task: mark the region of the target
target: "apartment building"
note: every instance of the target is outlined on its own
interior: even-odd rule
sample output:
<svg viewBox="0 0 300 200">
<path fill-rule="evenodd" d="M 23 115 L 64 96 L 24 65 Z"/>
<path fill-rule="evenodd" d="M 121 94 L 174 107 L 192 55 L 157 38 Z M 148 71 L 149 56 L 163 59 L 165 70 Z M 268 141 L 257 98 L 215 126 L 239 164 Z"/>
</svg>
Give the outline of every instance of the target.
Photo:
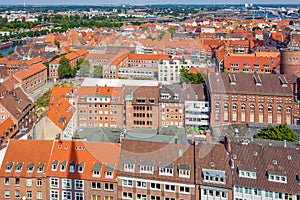
<svg viewBox="0 0 300 200">
<path fill-rule="evenodd" d="M 159 91 L 159 86 L 140 86 L 125 86 L 125 111 L 126 115 L 125 120 L 125 125 L 127 129 L 139 128 L 143 128 L 156 129 L 162 125 L 159 119 L 160 112 L 159 107 L 158 97 Z"/>
<path fill-rule="evenodd" d="M 280 53 L 278 52 L 256 52 L 258 53 L 250 54 L 229 54 L 225 56 L 224 61 L 224 68 L 225 68 L 230 72 L 234 72 L 255 73 L 271 73 L 280 72 Z"/>
<path fill-rule="evenodd" d="M 154 54 L 130 54 L 128 57 L 127 66 L 130 68 L 149 68 L 156 69 L 158 68 L 158 64 L 160 60 L 168 57 L 168 55 Z"/>
<path fill-rule="evenodd" d="M 201 199 L 211 200 L 215 199 L 220 200 L 231 200 L 233 196 L 232 191 L 232 182 L 229 161 L 230 161 L 226 150 L 225 145 L 216 143 L 205 143 L 201 142 L 195 144 L 196 151 L 195 155 L 196 177 L 196 183 L 197 187 L 196 189 L 199 193 L 197 199 Z"/>
<path fill-rule="evenodd" d="M 1 199 L 32 199 L 43 200 L 50 199 L 46 196 L 47 192 L 46 174 L 45 176 L 46 169 L 51 152 L 53 141 L 20 140 L 10 140 L 0 169 L 0 189 Z"/>
<path fill-rule="evenodd" d="M 13 76 L 15 79 L 19 81 L 22 85 L 23 90 L 27 93 L 30 93 L 36 90 L 41 87 L 47 83 L 47 70 L 46 66 L 41 63 L 37 63 L 37 64 L 32 65 L 25 69 L 20 70 L 14 73 Z"/>
<path fill-rule="evenodd" d="M 128 55 L 131 53 L 127 50 L 125 50 L 120 52 L 111 58 L 107 63 L 103 65 L 103 78 L 112 78 L 110 79 L 118 78 L 118 73 L 120 68 L 125 67 L 128 59 Z"/>
<path fill-rule="evenodd" d="M 285 75 L 265 74 L 243 74 L 239 73 L 235 74 L 219 73 L 208 73 L 208 82 L 207 86 L 208 88 L 211 108 L 211 112 L 210 119 L 211 125 L 216 125 L 234 123 L 247 123 L 251 122 L 264 123 L 279 123 L 295 124 L 299 118 L 299 104 L 296 102 L 294 89 L 290 86 Z"/>
<path fill-rule="evenodd" d="M 300 200 L 300 178 L 299 173 L 300 169 L 298 164 L 299 160 L 299 150 L 296 148 L 287 147 L 283 145 L 281 146 L 274 146 L 267 144 L 260 145 L 247 142 L 241 143 L 232 141 L 231 146 L 232 151 L 230 155 L 234 164 L 232 171 L 232 175 L 234 188 L 234 200 L 246 199 L 247 200 L 253 199 L 258 200 L 270 200 L 274 199 L 293 200 Z"/>
<path fill-rule="evenodd" d="M 120 156 L 117 177 L 118 175 L 118 195 L 119 199 L 156 200 L 195 199 L 197 191 L 194 182 L 194 175 L 193 153 L 194 151 L 193 146 L 189 145 L 139 141 L 131 140 L 123 140 L 121 144 L 122 146 Z"/>
<path fill-rule="evenodd" d="M 7 60 L 5 64 L 6 71 L 7 75 L 11 75 L 20 70 L 25 69 L 28 67 L 24 61 L 20 60 Z"/>
<path fill-rule="evenodd" d="M 78 118 L 78 126 L 99 127 L 123 127 L 124 123 L 124 119 L 123 114 L 124 110 L 123 95 L 123 90 L 122 86 L 118 85 L 112 86 L 106 84 L 110 83 L 107 80 L 102 82 L 105 83 L 98 85 L 96 82 L 91 84 L 91 86 L 83 86 L 78 89 L 78 108 L 77 112 Z"/>
<path fill-rule="evenodd" d="M 50 200 L 63 199 L 69 199 L 67 200 L 75 199 L 79 200 L 88 199 L 97 200 L 102 199 L 106 199 L 110 200 L 117 199 L 117 183 L 116 179 L 118 162 L 118 158 L 120 151 L 120 144 L 108 143 L 73 141 L 55 141 L 49 157 L 48 163 L 49 163 L 45 169 L 45 173 L 47 177 L 48 191 L 49 196 L 46 198 Z"/>
</svg>

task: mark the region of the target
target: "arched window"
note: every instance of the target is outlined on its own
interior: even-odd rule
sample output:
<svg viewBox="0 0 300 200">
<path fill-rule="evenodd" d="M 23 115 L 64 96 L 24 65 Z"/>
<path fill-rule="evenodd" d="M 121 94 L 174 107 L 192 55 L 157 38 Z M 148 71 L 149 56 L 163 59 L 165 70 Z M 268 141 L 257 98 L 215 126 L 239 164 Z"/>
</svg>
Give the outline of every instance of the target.
<svg viewBox="0 0 300 200">
<path fill-rule="evenodd" d="M 277 107 L 277 112 L 280 113 L 282 112 L 282 107 L 280 106 Z"/>
<path fill-rule="evenodd" d="M 255 107 L 252 103 L 250 106 L 250 111 L 254 111 L 255 109 Z"/>
<path fill-rule="evenodd" d="M 268 107 L 268 112 L 272 112 L 273 107 L 271 105 L 269 106 Z"/>
<path fill-rule="evenodd" d="M 291 107 L 287 107 L 286 111 L 287 113 L 291 113 Z"/>
<path fill-rule="evenodd" d="M 244 104 L 241 105 L 241 110 L 244 111 L 246 110 L 246 105 Z"/>
<path fill-rule="evenodd" d="M 228 110 L 228 103 L 225 103 L 224 106 L 224 110 Z"/>
<path fill-rule="evenodd" d="M 237 104 L 234 103 L 232 106 L 232 109 L 235 110 L 237 109 Z"/>
<path fill-rule="evenodd" d="M 215 108 L 218 109 L 220 108 L 220 104 L 218 102 L 215 104 Z"/>
<path fill-rule="evenodd" d="M 264 106 L 263 105 L 259 105 L 259 112 L 263 112 L 264 108 Z"/>
</svg>

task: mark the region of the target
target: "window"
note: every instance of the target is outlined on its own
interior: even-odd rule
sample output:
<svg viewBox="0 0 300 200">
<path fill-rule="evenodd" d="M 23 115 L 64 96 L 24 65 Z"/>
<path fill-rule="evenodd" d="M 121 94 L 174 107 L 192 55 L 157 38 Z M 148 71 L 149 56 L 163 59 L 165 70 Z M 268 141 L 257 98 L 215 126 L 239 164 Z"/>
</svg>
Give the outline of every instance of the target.
<svg viewBox="0 0 300 200">
<path fill-rule="evenodd" d="M 91 198 L 91 200 L 100 200 L 101 198 L 101 196 L 99 195 L 92 195 Z"/>
<path fill-rule="evenodd" d="M 69 168 L 69 172 L 75 172 L 76 164 L 76 162 L 71 162 Z"/>
<path fill-rule="evenodd" d="M 150 200 L 161 200 L 160 196 L 155 196 L 151 195 L 150 198 Z"/>
<path fill-rule="evenodd" d="M 10 178 L 4 178 L 4 185 L 10 185 Z"/>
<path fill-rule="evenodd" d="M 84 181 L 82 180 L 75 180 L 75 189 L 78 190 L 83 190 L 84 188 Z"/>
<path fill-rule="evenodd" d="M 266 190 L 265 193 L 265 197 L 267 197 L 272 198 L 273 196 L 273 192 L 271 191 Z"/>
<path fill-rule="evenodd" d="M 259 196 L 261 196 L 261 189 L 254 189 L 254 195 Z"/>
<path fill-rule="evenodd" d="M 14 163 L 10 162 L 6 164 L 6 170 L 4 171 L 8 172 L 11 172 L 13 164 Z"/>
<path fill-rule="evenodd" d="M 132 180 L 128 180 L 124 179 L 123 182 L 123 186 L 133 186 L 133 184 Z"/>
<path fill-rule="evenodd" d="M 20 179 L 19 178 L 15 178 L 15 186 L 21 185 L 20 184 Z"/>
<path fill-rule="evenodd" d="M 23 163 L 19 162 L 18 164 L 17 162 L 16 168 L 16 172 L 21 172 L 22 170 Z"/>
<path fill-rule="evenodd" d="M 44 163 L 39 163 L 37 171 L 38 173 L 42 173 L 44 169 Z"/>
<path fill-rule="evenodd" d="M 147 200 L 147 195 L 145 194 L 136 194 L 136 199 L 139 200 Z"/>
<path fill-rule="evenodd" d="M 42 192 L 41 191 L 37 191 L 36 195 L 37 199 L 42 199 Z"/>
<path fill-rule="evenodd" d="M 272 108 L 273 110 L 272 106 L 268 106 L 268 112 L 272 112 Z"/>
<path fill-rule="evenodd" d="M 20 190 L 16 190 L 15 193 L 15 198 L 20 198 L 21 197 L 20 194 Z"/>
<path fill-rule="evenodd" d="M 85 166 L 84 162 L 80 162 L 82 163 L 79 163 L 78 170 L 79 173 L 82 173 L 84 170 L 84 164 Z"/>
<path fill-rule="evenodd" d="M 264 106 L 263 105 L 259 105 L 259 112 L 263 112 L 264 108 Z"/>
<path fill-rule="evenodd" d="M 42 179 L 37 179 L 36 182 L 36 186 L 42 186 Z"/>
<path fill-rule="evenodd" d="M 62 179 L 62 189 L 72 189 L 72 179 L 64 179 L 66 178 Z"/>
<path fill-rule="evenodd" d="M 182 193 L 190 193 L 190 188 L 188 187 L 180 186 L 179 188 L 179 192 Z"/>
<path fill-rule="evenodd" d="M 34 167 L 34 163 L 29 163 L 27 170 L 28 174 L 29 173 L 33 172 Z"/>
<path fill-rule="evenodd" d="M 225 103 L 224 106 L 224 110 L 228 110 L 228 103 Z"/>
<path fill-rule="evenodd" d="M 58 161 L 56 160 L 52 162 L 52 171 L 56 171 L 57 169 Z"/>
<path fill-rule="evenodd" d="M 143 181 L 136 181 L 136 187 L 142 188 L 146 188 L 147 187 L 147 183 Z"/>
<path fill-rule="evenodd" d="M 65 171 L 66 170 L 66 166 L 67 162 L 66 161 L 62 161 L 64 162 L 61 162 L 60 167 L 60 171 Z"/>
<path fill-rule="evenodd" d="M 101 184 L 102 183 L 98 182 L 93 181 L 92 183 L 91 181 L 91 187 L 92 189 L 96 189 L 100 190 L 101 188 Z"/>
<path fill-rule="evenodd" d="M 108 190 L 113 191 L 114 189 L 113 184 L 111 183 L 105 183 L 105 185 L 104 190 Z"/>
<path fill-rule="evenodd" d="M 32 179 L 31 178 L 27 178 L 26 181 L 26 186 L 32 186 Z"/>
<path fill-rule="evenodd" d="M 286 112 L 287 113 L 291 113 L 291 107 L 287 107 Z"/>
<path fill-rule="evenodd" d="M 58 188 L 59 186 L 59 179 L 57 178 L 50 178 L 50 188 Z"/>
<path fill-rule="evenodd" d="M 151 189 L 160 190 L 160 184 L 158 183 L 151 183 L 150 185 Z"/>
<path fill-rule="evenodd" d="M 237 109 L 237 104 L 234 103 L 232 106 L 232 109 L 235 110 Z"/>
<path fill-rule="evenodd" d="M 84 200 L 84 193 L 80 192 L 75 192 L 75 200 Z"/>
<path fill-rule="evenodd" d="M 241 105 L 241 110 L 244 111 L 246 110 L 246 105 L 244 104 Z"/>
<path fill-rule="evenodd" d="M 165 191 L 173 191 L 174 192 L 176 188 L 175 189 L 175 185 L 170 185 L 166 184 L 165 187 Z"/>
<path fill-rule="evenodd" d="M 70 191 L 62 191 L 62 194 L 63 200 L 72 200 L 72 192 Z"/>
<path fill-rule="evenodd" d="M 123 198 L 126 199 L 132 199 L 133 197 L 132 193 L 128 192 L 123 192 L 122 195 Z"/>
<path fill-rule="evenodd" d="M 32 191 L 27 191 L 26 193 L 26 197 L 30 199 L 32 198 Z"/>
<path fill-rule="evenodd" d="M 107 164 L 105 170 L 105 178 L 113 178 L 114 166 L 113 164 Z"/>
<path fill-rule="evenodd" d="M 104 200 L 113 200 L 114 198 L 110 196 L 106 196 L 105 195 Z"/>
<path fill-rule="evenodd" d="M 4 194 L 4 198 L 10 198 L 10 191 L 9 190 L 5 190 Z"/>
</svg>

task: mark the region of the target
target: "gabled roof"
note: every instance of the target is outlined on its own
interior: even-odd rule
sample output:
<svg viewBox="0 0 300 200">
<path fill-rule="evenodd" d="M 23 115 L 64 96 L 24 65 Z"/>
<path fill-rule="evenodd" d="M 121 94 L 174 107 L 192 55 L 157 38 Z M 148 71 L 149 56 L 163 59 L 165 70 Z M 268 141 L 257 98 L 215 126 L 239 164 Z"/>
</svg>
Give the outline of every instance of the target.
<svg viewBox="0 0 300 200">
<path fill-rule="evenodd" d="M 18 128 L 16 123 L 15 125 L 13 121 L 10 117 L 5 120 L 5 121 L 0 124 L 0 135 L 1 143 L 5 143 L 9 137 L 10 138 L 12 137 L 18 132 Z M 0 150 L 1 148 L 3 146 L 0 146 Z"/>
<path fill-rule="evenodd" d="M 280 146 L 271 146 L 267 144 L 260 144 L 260 145 L 252 143 L 245 145 L 238 142 L 232 142 L 231 147 L 232 151 L 231 154 L 235 156 L 234 162 L 234 166 L 233 175 L 235 185 L 247 187 L 273 191 L 286 193 L 291 194 L 300 194 L 300 186 L 298 181 L 297 176 L 300 172 L 300 167 L 299 163 L 300 157 L 299 150 L 296 148 L 291 148 Z M 239 170 L 244 170 L 249 171 L 248 169 L 256 169 L 256 178 L 251 178 L 239 177 Z M 283 183 L 271 181 L 268 181 L 268 174 L 286 176 L 287 183 Z"/>
<path fill-rule="evenodd" d="M 6 89 L 8 92 L 12 91 L 20 82 L 13 77 L 14 76 L 10 76 L 6 78 L 2 84 Z"/>
<path fill-rule="evenodd" d="M 26 69 L 20 70 L 13 74 L 14 77 L 19 80 L 23 80 L 31 76 L 43 71 L 47 69 L 46 66 L 41 63 L 38 63 L 31 66 L 28 66 L 28 69 Z"/>
<path fill-rule="evenodd" d="M 63 86 L 54 86 L 52 89 L 50 97 L 50 105 L 55 105 L 60 98 L 66 98 L 69 93 L 70 95 L 72 91 L 72 87 L 67 86 L 61 87 Z"/>
<path fill-rule="evenodd" d="M 39 164 L 44 164 L 44 171 L 45 173 L 46 166 L 51 153 L 51 149 L 52 147 L 53 141 L 43 140 L 10 140 L 8 145 L 4 159 L 2 163 L 2 167 L 0 169 L 0 176 L 13 177 L 45 177 L 44 173 L 37 173 L 37 169 Z M 21 172 L 16 172 L 15 169 L 17 163 L 23 163 Z M 34 163 L 34 168 L 33 172 L 28 173 L 27 168 L 30 163 Z M 11 172 L 5 172 L 7 164 L 12 163 L 12 168 Z"/>
<path fill-rule="evenodd" d="M 56 103 L 56 105 L 51 108 L 47 115 L 50 120 L 57 126 L 62 130 L 64 130 L 75 111 L 75 107 L 72 106 L 66 99 L 60 98 Z"/>
<path fill-rule="evenodd" d="M 47 167 L 46 172 L 47 176 L 57 177 L 88 179 L 103 180 L 111 182 L 116 182 L 116 174 L 118 168 L 114 167 L 113 178 L 105 178 L 105 170 L 108 169 L 107 166 L 118 166 L 118 160 L 120 149 L 120 144 L 112 143 L 89 142 L 77 141 L 55 141 L 52 152 L 51 156 L 49 156 L 49 163 Z M 101 165 L 100 177 L 94 177 L 92 176 L 95 163 L 98 163 L 97 166 Z M 76 162 L 75 168 L 75 172 L 70 172 L 69 169 L 70 163 L 73 163 Z M 56 171 L 52 171 L 52 162 L 56 162 L 58 166 Z M 65 171 L 60 170 L 60 166 L 63 162 L 67 165 Z M 84 166 L 84 169 L 82 173 L 78 173 L 78 165 Z"/>
</svg>

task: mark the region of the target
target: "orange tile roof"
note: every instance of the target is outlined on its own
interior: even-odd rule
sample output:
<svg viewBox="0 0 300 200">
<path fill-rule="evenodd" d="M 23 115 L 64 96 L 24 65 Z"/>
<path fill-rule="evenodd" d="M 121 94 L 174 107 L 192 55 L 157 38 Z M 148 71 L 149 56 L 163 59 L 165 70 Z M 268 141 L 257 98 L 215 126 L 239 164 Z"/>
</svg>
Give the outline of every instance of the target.
<svg viewBox="0 0 300 200">
<path fill-rule="evenodd" d="M 53 121 L 61 130 L 64 130 L 75 111 L 75 107 L 72 106 L 69 102 L 69 101 L 62 98 L 61 98 L 57 101 L 56 106 L 52 106 L 52 107 L 48 113 L 47 115 L 49 119 Z"/>
<path fill-rule="evenodd" d="M 80 56 L 76 53 L 74 52 L 72 52 L 65 55 L 65 57 L 71 61 L 76 59 Z"/>
<path fill-rule="evenodd" d="M 5 120 L 5 121 L 0 124 L 0 137 L 2 137 L 2 143 L 4 143 L 8 140 L 7 139 L 12 137 L 17 133 L 19 129 L 18 130 L 17 124 L 14 124 L 14 123 L 11 117 L 10 117 Z M 5 132 L 9 133 L 8 134 L 6 137 Z M 4 146 L 0 146 L 0 150 L 2 147 Z M 13 126 L 15 125 L 15 127 Z"/>
<path fill-rule="evenodd" d="M 79 49 L 76 51 L 74 52 L 76 53 L 80 56 L 82 56 L 80 57 L 84 56 L 88 54 L 88 51 L 84 48 L 80 49 Z"/>
<path fill-rule="evenodd" d="M 62 141 L 55 141 L 53 148 L 52 153 L 49 159 L 49 163 L 46 172 L 47 176 L 63 177 L 83 179 L 96 180 L 102 180 L 110 182 L 116 182 L 116 177 L 117 169 L 120 150 L 120 144 L 112 143 L 89 142 L 77 141 L 69 141 L 66 140 Z M 105 178 L 105 169 L 108 164 L 114 165 L 114 171 L 112 179 Z M 94 163 L 102 163 L 100 177 L 93 177 L 93 171 Z M 71 162 L 76 162 L 76 170 L 73 172 L 69 172 L 69 167 Z M 80 174 L 77 167 L 80 163 L 84 163 L 84 171 Z M 58 166 L 56 171 L 52 171 L 52 162 L 58 161 Z M 65 161 L 67 166 L 65 171 L 61 171 L 60 168 L 61 163 Z"/>
<path fill-rule="evenodd" d="M 44 63 L 42 62 L 46 61 L 39 56 L 38 56 L 36 57 L 35 57 L 29 60 L 25 61 L 27 65 L 27 66 L 31 66 L 31 65 L 39 63 Z"/>
<path fill-rule="evenodd" d="M 17 80 L 12 76 L 8 76 L 4 81 L 2 84 L 6 89 L 8 91 L 12 91 L 16 86 L 16 85 L 20 83 L 21 82 L 17 82 L 19 81 Z"/>
<path fill-rule="evenodd" d="M 130 54 L 128 57 L 128 59 L 135 60 L 159 60 L 164 58 L 169 55 L 157 54 Z"/>
<path fill-rule="evenodd" d="M 96 86 L 83 86 L 78 89 L 78 103 L 81 102 L 82 102 L 81 97 L 98 94 L 107 95 L 111 97 L 114 96 L 117 97 L 115 98 L 120 97 L 121 99 L 119 103 L 119 101 L 114 102 L 114 104 L 122 104 L 122 87 L 114 87 Z M 112 99 L 111 100 L 112 102 Z"/>
<path fill-rule="evenodd" d="M 44 163 L 46 168 L 51 152 L 52 144 L 53 146 L 53 141 L 43 140 L 10 140 L 8 144 L 7 150 L 2 164 L 5 166 L 9 162 L 13 162 L 12 172 L 5 172 L 6 167 L 0 167 L 0 176 L 13 177 L 45 177 L 45 174 L 41 173 L 37 173 L 37 168 L 39 163 Z M 34 171 L 31 173 L 27 173 L 27 168 L 30 163 L 35 163 L 34 167 Z M 18 163 L 23 163 L 22 170 L 20 173 L 15 171 L 17 162 Z"/>
<path fill-rule="evenodd" d="M 63 98 L 67 96 L 67 94 L 71 93 L 72 89 L 72 87 L 67 86 L 61 87 L 63 86 L 54 86 L 52 89 L 52 91 L 50 97 L 50 105 L 55 105 L 61 97 L 62 98 Z"/>
<path fill-rule="evenodd" d="M 8 58 L 6 57 L 2 57 L 4 58 L 0 58 L 0 63 L 7 63 L 8 62 Z"/>
<path fill-rule="evenodd" d="M 13 74 L 14 77 L 19 80 L 23 80 L 27 78 L 44 70 L 47 70 L 46 66 L 41 63 L 38 63 L 28 67 L 28 69 L 26 69 L 20 70 Z"/>
</svg>

